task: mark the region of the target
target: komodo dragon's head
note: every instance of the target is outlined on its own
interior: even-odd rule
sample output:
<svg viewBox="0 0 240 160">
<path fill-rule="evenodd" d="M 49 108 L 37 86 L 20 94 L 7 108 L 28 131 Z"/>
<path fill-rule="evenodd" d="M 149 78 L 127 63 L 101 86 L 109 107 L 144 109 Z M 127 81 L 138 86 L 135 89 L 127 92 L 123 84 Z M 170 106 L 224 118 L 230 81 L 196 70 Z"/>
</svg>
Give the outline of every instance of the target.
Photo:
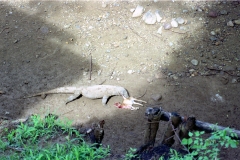
<svg viewBox="0 0 240 160">
<path fill-rule="evenodd" d="M 122 89 L 118 91 L 119 93 L 119 95 L 121 95 L 126 98 L 129 98 L 129 95 L 126 89 Z"/>
</svg>

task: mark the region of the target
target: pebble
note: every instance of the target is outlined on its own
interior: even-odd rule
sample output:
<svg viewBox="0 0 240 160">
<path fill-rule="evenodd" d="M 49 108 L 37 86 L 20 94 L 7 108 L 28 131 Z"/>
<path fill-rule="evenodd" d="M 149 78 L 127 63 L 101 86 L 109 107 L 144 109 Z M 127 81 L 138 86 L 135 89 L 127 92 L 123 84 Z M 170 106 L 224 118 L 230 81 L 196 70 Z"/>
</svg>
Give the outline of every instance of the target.
<svg viewBox="0 0 240 160">
<path fill-rule="evenodd" d="M 102 8 L 106 8 L 107 6 L 108 5 L 104 2 L 102 2 Z"/>
<path fill-rule="evenodd" d="M 127 73 L 130 74 L 134 73 L 134 71 L 132 70 L 128 70 Z"/>
<path fill-rule="evenodd" d="M 179 24 L 183 24 L 185 22 L 183 18 L 179 17 L 177 18 L 176 19 L 177 23 Z"/>
<path fill-rule="evenodd" d="M 131 11 L 129 12 L 132 12 L 132 14 L 135 10 L 135 8 L 133 8 L 129 10 Z"/>
<path fill-rule="evenodd" d="M 196 59 L 192 59 L 191 62 L 193 65 L 197 66 L 198 65 L 198 61 Z"/>
<path fill-rule="evenodd" d="M 44 26 L 43 25 L 40 29 L 41 33 L 46 34 L 50 31 L 49 30 L 48 27 Z"/>
<path fill-rule="evenodd" d="M 149 83 L 153 82 L 153 78 L 147 78 L 147 80 Z"/>
<path fill-rule="evenodd" d="M 234 25 L 232 21 L 228 21 L 230 22 L 227 22 L 227 26 L 233 27 Z"/>
<path fill-rule="evenodd" d="M 142 6 L 138 5 L 133 13 L 132 17 L 137 17 L 141 16 L 144 10 L 144 8 Z"/>
<path fill-rule="evenodd" d="M 158 34 L 162 34 L 162 30 L 163 26 L 161 26 L 158 30 L 157 32 Z"/>
<path fill-rule="evenodd" d="M 162 18 L 163 19 L 160 15 L 160 11 L 158 10 L 157 9 L 155 13 L 157 20 L 157 22 L 161 22 Z"/>
<path fill-rule="evenodd" d="M 146 24 L 155 24 L 157 20 L 157 16 L 150 11 L 146 12 L 143 16 L 143 19 Z"/>
<path fill-rule="evenodd" d="M 214 36 L 215 35 L 216 35 L 215 31 L 211 31 L 210 34 Z"/>
<path fill-rule="evenodd" d="M 233 22 L 238 25 L 240 25 L 240 19 L 236 20 Z"/>
<path fill-rule="evenodd" d="M 172 28 L 171 24 L 167 23 L 166 22 L 163 26 L 164 29 L 167 30 L 171 29 Z"/>
<path fill-rule="evenodd" d="M 220 13 L 222 15 L 227 15 L 229 13 L 225 10 L 221 10 Z"/>
<path fill-rule="evenodd" d="M 188 13 L 188 10 L 183 10 L 182 12 L 184 13 Z"/>
<path fill-rule="evenodd" d="M 178 23 L 174 18 L 171 22 L 171 26 L 175 28 L 178 27 Z"/>
<path fill-rule="evenodd" d="M 208 16 L 212 18 L 216 18 L 218 15 L 219 14 L 215 11 L 209 11 Z"/>
<path fill-rule="evenodd" d="M 212 41 L 216 41 L 218 39 L 214 36 L 211 36 L 210 39 Z"/>
<path fill-rule="evenodd" d="M 150 97 L 155 101 L 158 101 L 162 99 L 162 95 L 160 94 L 155 94 Z"/>
</svg>

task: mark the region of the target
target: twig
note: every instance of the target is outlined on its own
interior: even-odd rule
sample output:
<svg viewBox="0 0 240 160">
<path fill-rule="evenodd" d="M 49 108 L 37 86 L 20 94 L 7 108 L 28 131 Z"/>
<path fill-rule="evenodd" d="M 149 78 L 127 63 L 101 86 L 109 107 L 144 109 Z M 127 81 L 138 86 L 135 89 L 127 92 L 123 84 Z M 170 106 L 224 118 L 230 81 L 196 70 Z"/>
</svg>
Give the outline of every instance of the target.
<svg viewBox="0 0 240 160">
<path fill-rule="evenodd" d="M 137 97 L 137 99 L 142 97 L 146 94 L 147 90 L 147 88 L 146 88 L 144 93 L 142 94 L 144 95 L 140 95 L 142 96 Z"/>
<path fill-rule="evenodd" d="M 3 29 L 2 30 L 0 33 L 1 34 L 5 29 L 9 29 L 9 27 L 7 27 Z"/>
<path fill-rule="evenodd" d="M 173 124 L 172 126 L 172 122 L 171 124 L 173 131 L 175 134 L 180 143 L 181 143 L 180 137 L 178 135 L 175 130 Z M 188 153 L 190 153 L 187 147 L 181 144 Z"/>
<path fill-rule="evenodd" d="M 92 68 L 92 53 L 90 56 L 90 67 L 89 80 L 91 80 Z"/>
<path fill-rule="evenodd" d="M 181 32 L 173 30 L 171 30 L 172 32 L 180 34 L 186 34 L 188 32 Z"/>
</svg>

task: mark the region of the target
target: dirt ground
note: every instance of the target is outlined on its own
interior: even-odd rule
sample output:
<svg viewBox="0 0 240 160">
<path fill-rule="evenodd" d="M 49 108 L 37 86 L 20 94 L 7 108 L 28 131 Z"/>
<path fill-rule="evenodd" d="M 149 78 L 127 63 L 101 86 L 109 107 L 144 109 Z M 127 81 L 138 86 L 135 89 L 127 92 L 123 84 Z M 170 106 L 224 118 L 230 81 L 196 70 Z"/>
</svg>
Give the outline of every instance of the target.
<svg viewBox="0 0 240 160">
<path fill-rule="evenodd" d="M 240 19 L 240 2 L 206 2 L 184 1 L 167 2 L 117 1 L 75 2 L 67 1 L 43 2 L 31 1 L 16 2 L 0 1 L 0 90 L 6 93 L 0 95 L 0 116 L 15 119 L 24 118 L 32 114 L 41 114 L 54 113 L 59 115 L 63 119 L 70 119 L 75 124 L 87 126 L 98 120 L 105 120 L 105 136 L 103 142 L 104 146 L 110 145 L 112 154 L 119 155 L 124 154 L 130 147 L 136 148 L 143 144 L 143 139 L 146 121 L 144 114 L 146 107 L 158 104 L 166 111 L 171 112 L 175 111 L 184 116 L 195 115 L 198 120 L 233 128 L 240 130 L 239 96 L 240 66 L 240 25 L 227 26 L 227 22 Z M 149 102 L 137 111 L 124 110 L 114 107 L 113 103 L 123 101 L 120 96 L 112 97 L 108 102 L 108 107 L 103 107 L 100 100 L 93 100 L 82 97 L 66 105 L 64 103 L 68 96 L 60 94 L 50 95 L 43 99 L 36 97 L 25 99 L 20 97 L 64 86 L 76 86 L 99 84 L 105 80 L 104 84 L 124 86 L 132 96 L 137 97 L 143 94 L 147 88 L 146 94 L 140 99 Z M 163 16 L 162 22 L 151 25 L 145 24 L 141 17 L 133 18 L 130 10 L 138 5 L 144 6 L 146 12 L 160 10 Z M 156 33 L 159 27 L 177 17 L 182 17 L 187 23 L 170 30 L 162 30 L 162 34 Z M 220 156 L 224 159 L 239 159 L 239 149 L 224 149 Z M 162 136 L 167 126 L 166 122 L 161 122 L 157 140 L 157 144 L 161 142 Z M 216 11 L 219 15 L 215 18 L 207 16 L 210 11 Z M 152 99 L 159 94 L 163 97 L 158 102 Z M 92 55 L 92 72 L 90 81 L 90 61 Z M 194 59 L 198 61 L 197 66 L 190 63 Z M 213 30 L 217 35 L 210 35 Z M 228 14 L 221 14 L 225 10 Z"/>
</svg>

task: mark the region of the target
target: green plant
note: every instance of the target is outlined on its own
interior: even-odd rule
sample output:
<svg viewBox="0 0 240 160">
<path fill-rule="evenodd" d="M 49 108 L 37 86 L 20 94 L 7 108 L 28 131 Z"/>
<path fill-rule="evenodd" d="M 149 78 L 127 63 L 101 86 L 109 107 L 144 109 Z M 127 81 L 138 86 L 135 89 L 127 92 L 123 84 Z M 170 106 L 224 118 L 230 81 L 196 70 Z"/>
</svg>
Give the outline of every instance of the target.
<svg viewBox="0 0 240 160">
<path fill-rule="evenodd" d="M 196 159 L 201 160 L 218 159 L 218 157 L 221 147 L 229 148 L 229 147 L 233 148 L 237 148 L 238 142 L 238 141 L 231 138 L 232 137 L 237 137 L 237 135 L 230 130 L 232 129 L 227 128 L 223 130 L 217 130 L 214 132 L 212 132 L 210 137 L 206 139 L 203 139 L 202 136 L 205 132 L 203 131 L 189 132 L 189 136 L 190 138 L 182 140 L 181 144 L 185 146 L 188 146 L 187 150 L 188 152 L 189 153 L 183 156 L 179 154 L 176 150 L 171 149 L 170 152 L 170 160 L 189 160 Z"/>
<path fill-rule="evenodd" d="M 133 153 L 136 152 L 136 149 L 134 148 L 130 148 L 125 155 L 125 156 L 124 160 L 131 160 L 133 158 L 137 158 L 135 157 L 138 156 Z"/>
<path fill-rule="evenodd" d="M 1 136 L 0 143 L 0 159 L 23 159 L 27 160 L 38 159 L 63 159 L 61 160 L 81 159 L 92 160 L 105 158 L 109 153 L 109 147 L 105 148 L 101 147 L 97 148 L 93 145 L 86 143 L 81 136 L 78 131 L 70 126 L 71 122 L 69 121 L 64 122 L 59 120 L 56 120 L 56 116 L 52 115 L 48 115 L 43 119 L 36 115 L 33 115 L 24 123 L 19 124 L 16 128 L 10 131 L 7 129 L 5 130 L 6 136 Z"/>
</svg>

